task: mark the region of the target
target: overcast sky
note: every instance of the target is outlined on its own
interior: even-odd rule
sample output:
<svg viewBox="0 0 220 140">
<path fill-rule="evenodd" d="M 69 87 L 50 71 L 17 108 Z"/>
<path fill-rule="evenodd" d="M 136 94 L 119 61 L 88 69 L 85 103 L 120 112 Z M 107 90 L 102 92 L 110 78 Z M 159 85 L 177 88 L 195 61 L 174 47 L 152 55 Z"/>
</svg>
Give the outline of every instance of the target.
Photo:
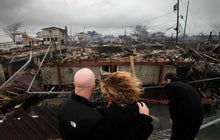
<svg viewBox="0 0 220 140">
<path fill-rule="evenodd" d="M 85 32 L 94 30 L 99 33 L 105 35 L 112 34 L 117 35 L 126 33 L 129 34 L 133 32 L 134 26 L 139 25 L 146 26 L 149 32 L 163 32 L 169 35 L 175 34 L 176 19 L 176 12 L 173 11 L 173 5 L 176 4 L 177 0 L 0 0 L 0 27 L 2 28 L 6 26 L 20 21 L 24 25 L 19 31 L 26 31 L 31 36 L 36 36 L 36 33 L 40 31 L 45 27 L 54 26 L 62 28 L 66 26 L 68 27 L 68 34 L 74 34 L 78 32 Z M 211 31 L 215 31 L 216 35 L 220 30 L 220 0 L 189 0 L 189 9 L 186 32 L 189 35 L 202 33 L 207 34 Z M 187 4 L 188 0 L 180 0 L 180 15 L 184 16 L 180 21 L 182 32 L 184 28 L 186 15 Z M 0 32 L 0 42 L 6 41 L 7 38 L 1 29 Z"/>
</svg>

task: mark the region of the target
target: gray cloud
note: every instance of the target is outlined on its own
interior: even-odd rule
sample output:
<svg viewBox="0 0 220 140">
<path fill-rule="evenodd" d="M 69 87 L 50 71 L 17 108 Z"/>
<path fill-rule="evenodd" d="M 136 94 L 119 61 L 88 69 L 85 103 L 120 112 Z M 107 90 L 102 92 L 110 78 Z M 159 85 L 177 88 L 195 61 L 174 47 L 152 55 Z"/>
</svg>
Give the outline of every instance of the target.
<svg viewBox="0 0 220 140">
<path fill-rule="evenodd" d="M 149 31 L 176 32 L 172 30 L 166 31 L 169 28 L 175 25 L 176 14 L 173 10 L 173 6 L 176 2 L 176 0 L 137 0 L 97 0 L 27 0 L 0 0 L 0 27 L 8 25 L 17 22 L 22 22 L 26 31 L 33 35 L 42 28 L 49 26 L 54 26 L 63 27 L 66 25 L 72 29 L 72 33 L 84 30 L 84 26 L 88 30 L 97 30 L 103 33 L 108 33 L 119 32 L 123 34 L 125 28 L 131 28 L 136 25 L 141 24 L 148 27 Z M 220 8 L 218 8 L 220 4 L 220 0 L 192 0 L 190 3 L 190 9 L 188 21 L 189 30 L 191 33 L 208 32 L 211 30 L 219 30 L 220 20 L 218 13 L 220 13 Z M 181 0 L 180 2 L 181 14 L 185 17 L 187 0 Z M 185 18 L 180 20 L 183 27 Z"/>
<path fill-rule="evenodd" d="M 31 0 L 21 0 L 17 1 L 13 0 L 1 0 L 0 5 L 0 9 L 1 13 L 3 11 L 7 11 L 11 12 L 9 11 L 16 9 L 27 8 L 25 7 L 33 1 Z"/>
</svg>

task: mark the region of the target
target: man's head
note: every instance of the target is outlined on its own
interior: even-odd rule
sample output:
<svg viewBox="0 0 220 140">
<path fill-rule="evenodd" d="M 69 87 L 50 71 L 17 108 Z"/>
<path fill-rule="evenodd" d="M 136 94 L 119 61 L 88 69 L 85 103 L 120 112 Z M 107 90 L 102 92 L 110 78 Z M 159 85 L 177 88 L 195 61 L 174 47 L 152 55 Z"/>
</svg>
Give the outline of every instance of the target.
<svg viewBox="0 0 220 140">
<path fill-rule="evenodd" d="M 172 72 L 168 72 L 165 76 L 165 80 L 167 84 L 173 81 L 176 81 L 177 79 L 176 73 Z"/>
<path fill-rule="evenodd" d="M 91 97 L 92 92 L 95 88 L 95 76 L 93 72 L 88 68 L 83 68 L 79 70 L 75 73 L 74 78 L 74 83 L 73 83 L 75 87 L 75 94 L 82 96 L 88 99 Z"/>
</svg>

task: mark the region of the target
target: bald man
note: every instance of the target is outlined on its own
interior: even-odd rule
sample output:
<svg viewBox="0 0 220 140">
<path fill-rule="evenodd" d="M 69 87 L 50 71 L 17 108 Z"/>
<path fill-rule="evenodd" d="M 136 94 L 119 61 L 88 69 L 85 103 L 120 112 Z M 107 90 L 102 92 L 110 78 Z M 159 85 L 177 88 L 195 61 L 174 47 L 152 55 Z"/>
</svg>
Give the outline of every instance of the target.
<svg viewBox="0 0 220 140">
<path fill-rule="evenodd" d="M 74 78 L 75 94 L 76 94 L 85 98 L 88 100 L 90 100 L 90 98 L 94 89 L 95 89 L 95 76 L 93 72 L 89 69 L 88 68 L 84 68 L 76 72 Z"/>
<path fill-rule="evenodd" d="M 75 73 L 74 78 L 74 83 L 75 89 L 73 94 L 62 103 L 58 116 L 59 126 L 59 130 L 63 140 L 76 140 L 101 139 L 110 140 L 124 139 L 124 137 L 129 138 L 127 133 L 132 131 L 133 127 L 129 128 L 125 130 L 121 130 L 115 125 L 110 122 L 104 118 L 100 112 L 94 107 L 90 101 L 89 101 L 95 88 L 95 75 L 89 68 L 83 68 Z M 145 104 L 142 105 L 138 103 L 140 115 L 137 119 L 137 122 L 141 122 L 140 127 L 143 127 L 143 131 L 145 128 L 145 123 L 147 119 L 146 115 L 149 115 L 149 110 Z"/>
</svg>

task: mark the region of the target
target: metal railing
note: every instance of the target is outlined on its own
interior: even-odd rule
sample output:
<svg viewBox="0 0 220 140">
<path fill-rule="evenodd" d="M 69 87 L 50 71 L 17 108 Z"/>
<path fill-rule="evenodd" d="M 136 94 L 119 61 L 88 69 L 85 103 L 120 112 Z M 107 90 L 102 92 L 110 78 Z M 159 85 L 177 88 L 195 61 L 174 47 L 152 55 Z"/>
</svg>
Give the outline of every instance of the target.
<svg viewBox="0 0 220 140">
<path fill-rule="evenodd" d="M 6 81 L 0 86 L 0 90 L 1 89 L 10 83 L 16 80 L 17 79 L 19 74 L 17 74 L 25 70 L 31 61 L 32 59 L 32 52 L 31 50 L 30 55 L 28 61 L 18 70 Z"/>
<path fill-rule="evenodd" d="M 53 44 L 52 42 L 48 47 L 46 52 L 39 66 L 37 71 L 34 76 L 26 92 L 26 93 L 31 94 L 59 94 L 63 93 L 68 94 L 72 92 L 73 91 L 47 91 L 49 92 L 45 91 L 43 92 L 35 91 L 30 91 L 31 88 L 36 78 L 40 71 L 45 59 L 46 59 L 46 57 L 48 54 L 50 49 Z"/>
</svg>

